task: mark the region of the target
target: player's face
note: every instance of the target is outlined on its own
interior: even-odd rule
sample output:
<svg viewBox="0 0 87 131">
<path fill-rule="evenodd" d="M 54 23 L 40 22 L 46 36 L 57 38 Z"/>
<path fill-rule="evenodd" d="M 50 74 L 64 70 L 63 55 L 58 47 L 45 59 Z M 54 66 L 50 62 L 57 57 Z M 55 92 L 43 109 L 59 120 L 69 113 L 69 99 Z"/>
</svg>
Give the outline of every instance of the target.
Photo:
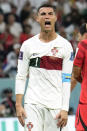
<svg viewBox="0 0 87 131">
<path fill-rule="evenodd" d="M 78 35 L 78 41 L 82 41 L 82 40 L 86 39 L 86 34 L 85 32 L 82 36 L 79 32 Z"/>
<path fill-rule="evenodd" d="M 56 15 L 53 9 L 54 8 L 48 7 L 44 7 L 40 9 L 38 13 L 37 21 L 38 21 L 41 27 L 41 31 L 46 32 L 52 31 L 55 30 L 55 25 L 56 19 L 57 21 Z"/>
</svg>

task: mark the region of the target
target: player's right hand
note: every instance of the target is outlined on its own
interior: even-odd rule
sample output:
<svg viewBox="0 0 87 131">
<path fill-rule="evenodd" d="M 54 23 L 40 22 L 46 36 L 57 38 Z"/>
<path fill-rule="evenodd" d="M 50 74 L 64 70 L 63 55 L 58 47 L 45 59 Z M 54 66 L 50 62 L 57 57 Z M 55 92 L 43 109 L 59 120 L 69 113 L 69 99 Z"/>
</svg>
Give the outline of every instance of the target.
<svg viewBox="0 0 87 131">
<path fill-rule="evenodd" d="M 25 124 L 26 113 L 23 107 L 22 106 L 22 105 L 19 106 L 18 104 L 16 107 L 16 114 L 18 118 L 20 123 L 21 123 L 22 126 L 26 125 Z"/>
</svg>

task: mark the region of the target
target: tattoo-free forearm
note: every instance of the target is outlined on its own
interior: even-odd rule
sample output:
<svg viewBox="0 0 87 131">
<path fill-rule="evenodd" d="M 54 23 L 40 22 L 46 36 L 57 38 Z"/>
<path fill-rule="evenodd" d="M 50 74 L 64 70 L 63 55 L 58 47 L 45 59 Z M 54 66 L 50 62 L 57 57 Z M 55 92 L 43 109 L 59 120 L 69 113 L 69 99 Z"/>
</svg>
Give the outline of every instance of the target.
<svg viewBox="0 0 87 131">
<path fill-rule="evenodd" d="M 16 106 L 18 106 L 22 105 L 23 95 L 24 94 L 16 94 Z"/>
<path fill-rule="evenodd" d="M 71 83 L 71 91 L 74 89 L 77 83 L 77 81 L 74 77 L 74 74 L 72 72 Z"/>
</svg>

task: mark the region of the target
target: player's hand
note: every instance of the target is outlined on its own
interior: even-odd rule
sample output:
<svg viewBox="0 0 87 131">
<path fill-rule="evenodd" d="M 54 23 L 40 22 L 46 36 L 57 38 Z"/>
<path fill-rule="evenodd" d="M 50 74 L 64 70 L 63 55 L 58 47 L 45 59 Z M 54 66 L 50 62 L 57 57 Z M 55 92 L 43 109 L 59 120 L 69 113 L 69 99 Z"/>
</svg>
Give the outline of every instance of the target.
<svg viewBox="0 0 87 131">
<path fill-rule="evenodd" d="M 57 115 L 56 116 L 56 120 L 58 120 L 57 125 L 59 127 L 64 128 L 62 127 L 66 126 L 68 118 L 68 112 L 64 110 L 61 110 L 59 114 Z"/>
<path fill-rule="evenodd" d="M 24 109 L 21 105 L 19 107 L 17 104 L 16 109 L 16 114 L 18 118 L 20 123 L 21 123 L 22 126 L 26 125 L 25 124 L 26 113 Z"/>
</svg>

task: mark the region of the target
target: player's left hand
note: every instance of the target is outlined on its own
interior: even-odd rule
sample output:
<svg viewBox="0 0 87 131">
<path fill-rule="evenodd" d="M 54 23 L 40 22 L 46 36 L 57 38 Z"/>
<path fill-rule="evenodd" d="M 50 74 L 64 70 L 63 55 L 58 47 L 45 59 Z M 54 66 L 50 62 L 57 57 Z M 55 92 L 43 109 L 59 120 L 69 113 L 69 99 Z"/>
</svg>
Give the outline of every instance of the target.
<svg viewBox="0 0 87 131">
<path fill-rule="evenodd" d="M 57 114 L 55 119 L 58 120 L 57 125 L 59 127 L 64 128 L 62 127 L 66 126 L 68 118 L 68 112 L 64 110 L 61 110 L 59 114 Z"/>
</svg>

